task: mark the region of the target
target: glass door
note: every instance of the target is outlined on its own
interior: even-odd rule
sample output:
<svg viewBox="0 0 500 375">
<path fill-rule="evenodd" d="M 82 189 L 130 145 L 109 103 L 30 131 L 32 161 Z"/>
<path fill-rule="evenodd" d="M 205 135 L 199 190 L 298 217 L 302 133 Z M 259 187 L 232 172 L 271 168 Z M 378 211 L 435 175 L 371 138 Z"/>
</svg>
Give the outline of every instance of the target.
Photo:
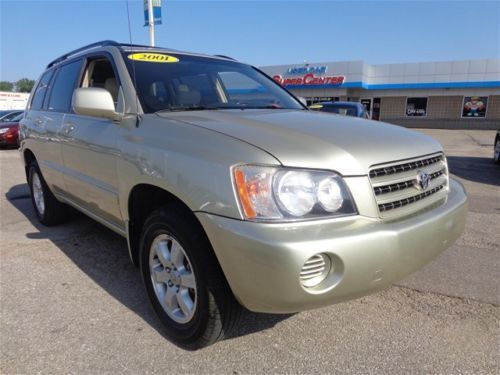
<svg viewBox="0 0 500 375">
<path fill-rule="evenodd" d="M 368 114 L 368 118 L 372 118 L 371 104 L 372 100 L 373 99 L 361 99 L 360 101 L 363 106 L 364 106 L 366 111 Z"/>
<path fill-rule="evenodd" d="M 377 120 L 377 122 L 380 118 L 380 108 L 381 98 L 373 98 L 373 105 L 372 116 L 372 120 Z"/>
</svg>

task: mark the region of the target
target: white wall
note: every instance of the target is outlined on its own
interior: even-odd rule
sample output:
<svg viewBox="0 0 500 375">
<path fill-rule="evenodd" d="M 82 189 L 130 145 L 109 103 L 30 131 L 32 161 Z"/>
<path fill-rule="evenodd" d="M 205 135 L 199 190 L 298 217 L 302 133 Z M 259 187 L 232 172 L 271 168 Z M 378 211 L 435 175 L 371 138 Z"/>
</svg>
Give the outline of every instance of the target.
<svg viewBox="0 0 500 375">
<path fill-rule="evenodd" d="M 0 91 L 0 110 L 8 110 L 12 109 L 15 110 L 20 110 L 25 109 L 27 104 L 30 93 L 24 93 L 10 92 Z"/>
<path fill-rule="evenodd" d="M 362 61 L 354 61 L 309 63 L 310 66 L 327 66 L 327 75 L 344 75 L 346 79 L 345 83 L 362 81 L 367 84 L 394 84 L 417 83 L 466 82 L 500 81 L 500 59 L 483 59 L 481 60 L 474 60 L 431 62 L 395 64 L 385 64 L 371 65 Z M 264 72 L 271 76 L 278 74 L 287 77 L 286 70 L 291 67 L 304 67 L 304 63 L 261 67 Z"/>
</svg>

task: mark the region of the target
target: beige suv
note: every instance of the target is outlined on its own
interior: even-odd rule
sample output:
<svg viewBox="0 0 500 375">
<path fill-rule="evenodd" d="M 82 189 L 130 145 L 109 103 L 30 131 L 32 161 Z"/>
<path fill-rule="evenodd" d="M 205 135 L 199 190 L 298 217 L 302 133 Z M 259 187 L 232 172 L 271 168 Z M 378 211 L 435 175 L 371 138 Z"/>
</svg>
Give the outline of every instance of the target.
<svg viewBox="0 0 500 375">
<path fill-rule="evenodd" d="M 387 124 L 310 111 L 296 98 L 256 68 L 221 56 L 211 56 L 104 41 L 71 52 L 50 63 L 33 90 L 21 128 L 21 151 L 36 213 L 42 224 L 51 225 L 64 221 L 68 204 L 127 238 L 131 260 L 139 267 L 152 307 L 163 323 L 167 337 L 181 347 L 194 350 L 223 338 L 238 322 L 243 306 L 255 312 L 288 313 L 329 305 L 380 290 L 423 266 L 456 240 L 463 230 L 468 202 L 463 187 L 449 177 L 446 159 L 440 144 L 426 135 Z"/>
</svg>

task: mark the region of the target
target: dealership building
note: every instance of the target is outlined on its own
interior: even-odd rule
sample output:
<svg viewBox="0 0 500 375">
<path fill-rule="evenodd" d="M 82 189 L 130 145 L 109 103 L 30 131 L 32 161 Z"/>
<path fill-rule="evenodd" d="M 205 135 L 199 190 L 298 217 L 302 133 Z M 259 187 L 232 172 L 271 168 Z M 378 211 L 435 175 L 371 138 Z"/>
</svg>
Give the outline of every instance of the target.
<svg viewBox="0 0 500 375">
<path fill-rule="evenodd" d="M 260 67 L 262 70 L 297 96 L 304 97 L 309 104 L 325 101 L 357 101 L 363 103 L 372 119 L 384 121 L 409 127 L 480 129 L 500 129 L 500 59 L 475 60 L 371 65 L 361 61 L 296 64 Z"/>
</svg>

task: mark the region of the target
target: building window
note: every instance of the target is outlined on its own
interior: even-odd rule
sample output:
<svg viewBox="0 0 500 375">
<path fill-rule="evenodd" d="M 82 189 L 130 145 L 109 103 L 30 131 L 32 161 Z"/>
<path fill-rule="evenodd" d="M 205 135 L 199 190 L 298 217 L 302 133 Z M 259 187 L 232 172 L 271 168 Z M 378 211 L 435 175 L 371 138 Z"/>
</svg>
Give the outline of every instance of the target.
<svg viewBox="0 0 500 375">
<path fill-rule="evenodd" d="M 406 107 L 406 116 L 415 117 L 422 117 L 426 116 L 427 112 L 427 104 L 428 98 L 426 97 L 409 97 L 407 98 Z"/>
<path fill-rule="evenodd" d="M 488 98 L 487 96 L 465 96 L 463 101 L 462 116 L 464 118 L 484 118 L 486 115 L 487 106 Z"/>
</svg>

